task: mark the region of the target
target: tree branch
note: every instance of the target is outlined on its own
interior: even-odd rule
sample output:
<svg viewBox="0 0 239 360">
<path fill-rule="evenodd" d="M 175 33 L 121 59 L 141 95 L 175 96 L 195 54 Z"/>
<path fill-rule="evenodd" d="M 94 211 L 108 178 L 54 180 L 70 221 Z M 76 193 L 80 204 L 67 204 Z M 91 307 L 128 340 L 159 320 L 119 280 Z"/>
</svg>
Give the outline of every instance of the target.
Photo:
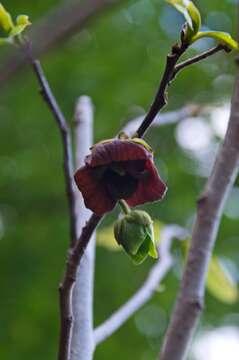
<svg viewBox="0 0 239 360">
<path fill-rule="evenodd" d="M 185 359 L 188 347 L 198 319 L 203 307 L 205 287 L 205 280 L 209 263 L 216 238 L 222 214 L 224 203 L 236 177 L 239 167 L 239 77 L 237 77 L 232 102 L 230 119 L 227 132 L 223 143 L 218 154 L 213 168 L 212 173 L 207 182 L 204 190 L 198 201 L 197 217 L 193 229 L 193 235 L 184 273 L 175 307 L 164 342 L 161 353 L 160 360 L 180 360 Z"/>
<path fill-rule="evenodd" d="M 167 96 L 166 92 L 171 80 L 177 62 L 182 55 L 189 46 L 183 42 L 180 46 L 176 45 L 172 47 L 172 51 L 167 57 L 165 69 L 161 80 L 160 85 L 153 102 L 149 110 L 141 124 L 138 129 L 136 133 L 138 137 L 143 137 L 149 127 L 155 118 L 158 113 L 167 103 Z"/>
<path fill-rule="evenodd" d="M 28 58 L 30 61 L 37 78 L 40 86 L 40 90 L 41 94 L 49 107 L 56 121 L 61 136 L 63 148 L 63 161 L 66 190 L 68 200 L 68 204 L 70 217 L 70 234 L 72 243 L 77 239 L 76 228 L 75 203 L 73 179 L 73 169 L 72 148 L 71 137 L 69 128 L 63 114 L 60 109 L 54 96 L 52 92 L 48 82 L 44 74 L 43 70 L 39 61 L 32 58 L 28 51 Z"/>
<path fill-rule="evenodd" d="M 186 230 L 176 225 L 168 225 L 161 231 L 161 238 L 159 250 L 159 259 L 156 264 L 152 268 L 145 282 L 139 290 L 120 308 L 107 320 L 101 325 L 97 327 L 94 331 L 95 346 L 104 341 L 116 331 L 138 310 L 151 298 L 162 280 L 166 275 L 171 267 L 172 267 L 173 261 L 170 251 L 172 240 L 174 238 L 178 238 L 182 239 L 186 237 Z"/>
<path fill-rule="evenodd" d="M 85 0 L 83 1 L 75 1 L 70 4 L 64 3 L 57 7 L 46 16 L 39 20 L 29 31 L 29 37 L 33 47 L 33 52 L 35 57 L 38 57 L 60 42 L 64 41 L 82 28 L 90 20 L 95 16 L 99 14 L 104 10 L 109 8 L 119 3 L 119 0 Z M 27 61 L 26 54 L 23 52 L 19 52 L 17 57 L 15 50 L 1 60 L 0 75 L 0 83 L 2 88 L 4 84 L 9 82 L 10 77 L 14 75 L 18 71 L 25 65 Z"/>
<path fill-rule="evenodd" d="M 80 237 L 75 244 L 69 251 L 65 274 L 62 282 L 59 287 L 60 299 L 60 307 L 61 323 L 60 327 L 61 329 L 58 356 L 58 360 L 68 360 L 70 355 L 70 344 L 72 332 L 72 326 L 73 320 L 72 313 L 72 293 L 76 279 L 77 275 L 77 271 L 80 261 L 89 242 L 96 228 L 103 217 L 92 214 L 89 220 L 86 224 L 83 229 Z"/>
<path fill-rule="evenodd" d="M 78 268 L 76 282 L 73 290 L 72 299 L 72 309 L 74 320 L 72 329 L 70 358 L 72 360 L 88 360 L 93 358 L 93 353 L 94 349 L 93 342 L 93 299 L 94 277 L 95 253 L 95 232 L 90 240 L 89 244 L 86 249 Z M 85 157 L 88 153 L 89 149 L 92 145 L 93 139 L 93 106 L 90 98 L 86 96 L 81 96 L 77 102 L 75 112 L 75 121 L 76 127 L 75 131 L 76 141 L 76 168 L 83 166 Z M 85 207 L 82 195 L 75 185 L 76 212 L 77 226 L 77 235 L 79 236 L 86 221 L 90 215 L 90 211 Z M 69 314 L 71 309 L 67 309 Z"/>
<path fill-rule="evenodd" d="M 175 66 L 174 73 L 173 71 L 172 80 L 177 74 L 177 73 L 186 67 L 197 63 L 201 61 L 206 59 L 216 53 L 223 50 L 228 52 L 228 48 L 224 45 L 220 44 L 216 46 L 196 56 L 186 60 L 183 62 L 182 62 Z"/>
</svg>

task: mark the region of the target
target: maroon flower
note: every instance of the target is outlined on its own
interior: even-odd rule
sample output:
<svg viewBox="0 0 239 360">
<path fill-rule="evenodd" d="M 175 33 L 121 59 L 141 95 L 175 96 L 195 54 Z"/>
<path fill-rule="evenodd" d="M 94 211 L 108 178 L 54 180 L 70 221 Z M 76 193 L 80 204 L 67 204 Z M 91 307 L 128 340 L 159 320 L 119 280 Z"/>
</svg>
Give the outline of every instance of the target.
<svg viewBox="0 0 239 360">
<path fill-rule="evenodd" d="M 156 168 L 153 162 L 153 155 L 148 145 L 139 139 L 133 139 L 121 140 L 111 140 L 100 143 L 93 146 L 91 154 L 85 157 L 85 166 L 78 169 L 74 177 L 77 185 L 83 196 L 86 207 L 90 209 L 96 214 L 101 215 L 113 209 L 118 199 L 125 199 L 130 206 L 134 206 L 145 203 L 161 199 L 165 193 L 166 187 L 160 178 Z"/>
</svg>

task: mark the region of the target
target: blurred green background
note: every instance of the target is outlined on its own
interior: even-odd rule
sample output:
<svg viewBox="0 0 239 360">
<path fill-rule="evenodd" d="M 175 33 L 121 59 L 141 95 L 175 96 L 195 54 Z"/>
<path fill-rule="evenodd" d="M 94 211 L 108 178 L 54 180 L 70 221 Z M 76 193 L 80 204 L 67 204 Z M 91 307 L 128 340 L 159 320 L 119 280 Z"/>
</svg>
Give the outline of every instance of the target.
<svg viewBox="0 0 239 360">
<path fill-rule="evenodd" d="M 62 151 L 57 129 L 50 113 L 38 93 L 38 85 L 29 67 L 17 75 L 2 89 L 0 100 L 0 315 L 0 358 L 8 360 L 23 359 L 48 360 L 56 358 L 58 335 L 58 284 L 63 274 L 68 242 L 68 218 L 62 170 Z M 141 114 L 148 109 L 159 82 L 167 53 L 177 37 L 183 21 L 183 17 L 162 1 L 157 0 L 121 1 L 111 12 L 103 13 L 92 21 L 81 31 L 43 56 L 42 63 L 57 98 L 72 125 L 75 100 L 81 95 L 85 94 L 91 97 L 95 107 L 95 141 L 111 137 L 130 119 Z M 205 114 L 195 121 L 199 128 L 193 128 L 193 121 L 149 131 L 146 137 L 156 151 L 156 163 L 169 188 L 166 198 L 163 202 L 144 207 L 155 218 L 166 224 L 175 223 L 190 229 L 195 212 L 195 201 L 202 188 L 211 165 L 206 160 L 211 159 L 222 137 L 215 121 L 227 120 L 229 102 L 236 70 L 234 64 L 235 52 L 228 55 L 221 53 L 203 63 L 186 69 L 170 87 L 168 108 L 164 111 L 178 109 L 188 103 L 196 103 L 206 108 Z M 179 244 L 174 244 L 176 264 L 174 268 L 163 282 L 164 291 L 156 293 L 152 299 L 113 336 L 97 348 L 95 360 L 124 359 L 152 360 L 158 353 L 175 298 L 182 270 L 182 253 Z M 124 302 L 142 283 L 154 261 L 148 260 L 140 266 L 134 266 L 123 252 L 113 252 L 98 246 L 96 262 L 95 299 L 95 325 L 99 324 Z M 238 282 L 239 256 L 239 194 L 237 182 L 224 214 L 215 250 L 234 282 Z M 195 1 L 202 13 L 203 23 L 206 27 L 228 31 L 236 37 L 236 1 Z M 228 304 L 206 292 L 206 307 L 200 323 L 200 329 L 226 327 L 234 328 L 239 327 L 238 302 Z M 54 0 L 28 1 L 7 0 L 3 3 L 13 15 L 24 13 L 29 15 L 33 23 L 61 1 Z M 210 41 L 201 41 L 198 45 L 188 51 L 189 56 L 214 44 Z M 109 225 L 117 213 L 107 216 L 101 227 Z M 201 143 L 194 145 L 201 131 Z"/>
</svg>

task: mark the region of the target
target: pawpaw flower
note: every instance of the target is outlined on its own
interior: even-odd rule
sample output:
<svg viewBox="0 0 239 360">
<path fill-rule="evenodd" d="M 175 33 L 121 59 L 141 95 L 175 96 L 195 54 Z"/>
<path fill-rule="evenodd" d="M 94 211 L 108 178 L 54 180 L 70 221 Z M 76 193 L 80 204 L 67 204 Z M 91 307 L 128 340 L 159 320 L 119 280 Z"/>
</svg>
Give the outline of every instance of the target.
<svg viewBox="0 0 239 360">
<path fill-rule="evenodd" d="M 137 138 L 131 139 L 117 139 L 107 140 L 97 144 L 91 148 L 91 154 L 85 157 L 85 166 L 78 169 L 74 177 L 76 183 L 84 198 L 85 206 L 100 216 L 113 209 L 119 199 L 123 199 L 132 207 L 138 205 L 159 200 L 163 197 L 166 191 L 166 186 L 161 179 L 154 164 L 152 150 L 147 143 L 142 140 Z"/>
</svg>

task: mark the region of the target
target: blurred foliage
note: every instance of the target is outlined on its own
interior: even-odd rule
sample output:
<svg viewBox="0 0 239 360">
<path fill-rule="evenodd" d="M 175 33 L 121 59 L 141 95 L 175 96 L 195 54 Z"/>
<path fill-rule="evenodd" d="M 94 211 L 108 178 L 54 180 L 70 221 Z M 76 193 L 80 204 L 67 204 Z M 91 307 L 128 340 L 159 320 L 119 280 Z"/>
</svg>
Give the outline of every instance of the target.
<svg viewBox="0 0 239 360">
<path fill-rule="evenodd" d="M 62 151 L 59 136 L 53 119 L 38 93 L 38 87 L 30 69 L 26 69 L 1 90 L 0 109 L 0 241 L 1 287 L 0 310 L 0 359 L 54 359 L 56 355 L 59 323 L 58 316 L 58 284 L 63 274 L 69 237 L 67 208 L 62 170 Z M 68 41 L 59 45 L 42 58 L 44 68 L 58 100 L 71 123 L 76 99 L 81 93 L 91 96 L 95 105 L 95 141 L 112 137 L 128 119 L 140 114 L 148 108 L 159 82 L 169 48 L 177 38 L 183 21 L 183 16 L 160 0 L 124 1 L 113 10 L 101 15 Z M 147 139 L 155 150 L 157 165 L 169 188 L 164 202 L 144 206 L 154 218 L 166 223 L 177 223 L 182 226 L 191 226 L 196 207 L 195 201 L 206 179 L 187 171 L 192 161 L 176 142 L 174 135 L 175 126 L 148 131 Z M 181 252 L 175 245 L 176 266 L 164 281 L 165 291 L 156 293 L 152 300 L 96 351 L 95 360 L 117 358 L 150 360 L 155 358 L 174 302 L 182 269 L 177 263 Z M 195 65 L 178 76 L 175 82 L 170 88 L 168 109 L 174 109 L 190 102 L 219 105 L 225 99 L 230 98 L 235 70 L 233 53 L 226 55 L 221 53 L 201 64 Z M 95 325 L 99 324 L 131 295 L 141 284 L 154 260 L 148 260 L 140 266 L 135 267 L 122 252 L 111 252 L 100 246 L 97 250 L 95 293 Z M 236 24 L 236 1 L 202 0 L 195 2 L 201 12 L 203 25 L 209 28 L 231 32 L 235 38 Z M 238 244 L 238 220 L 224 215 L 214 253 L 226 258 L 230 268 L 239 269 Z M 33 23 L 60 2 L 55 0 L 27 1 L 8 0 L 6 6 L 14 17 L 20 13 L 27 13 Z M 224 323 L 225 317 L 238 311 L 238 304 L 230 305 L 220 302 L 207 293 L 202 325 L 218 326 Z M 161 330 L 155 331 L 154 327 L 142 326 L 143 318 L 162 318 Z M 198 50 L 215 43 L 211 40 L 201 43 L 188 51 L 188 55 L 196 54 Z M 117 215 L 117 211 L 107 216 L 103 225 L 108 226 Z M 235 318 L 231 316 L 231 324 L 235 323 Z"/>
<path fill-rule="evenodd" d="M 229 304 L 234 303 L 238 301 L 238 292 L 235 280 L 231 277 L 227 270 L 223 267 L 223 263 L 219 262 L 221 261 L 214 256 L 213 256 L 209 266 L 207 281 L 207 287 L 210 292 L 218 299 L 224 302 Z"/>
</svg>

